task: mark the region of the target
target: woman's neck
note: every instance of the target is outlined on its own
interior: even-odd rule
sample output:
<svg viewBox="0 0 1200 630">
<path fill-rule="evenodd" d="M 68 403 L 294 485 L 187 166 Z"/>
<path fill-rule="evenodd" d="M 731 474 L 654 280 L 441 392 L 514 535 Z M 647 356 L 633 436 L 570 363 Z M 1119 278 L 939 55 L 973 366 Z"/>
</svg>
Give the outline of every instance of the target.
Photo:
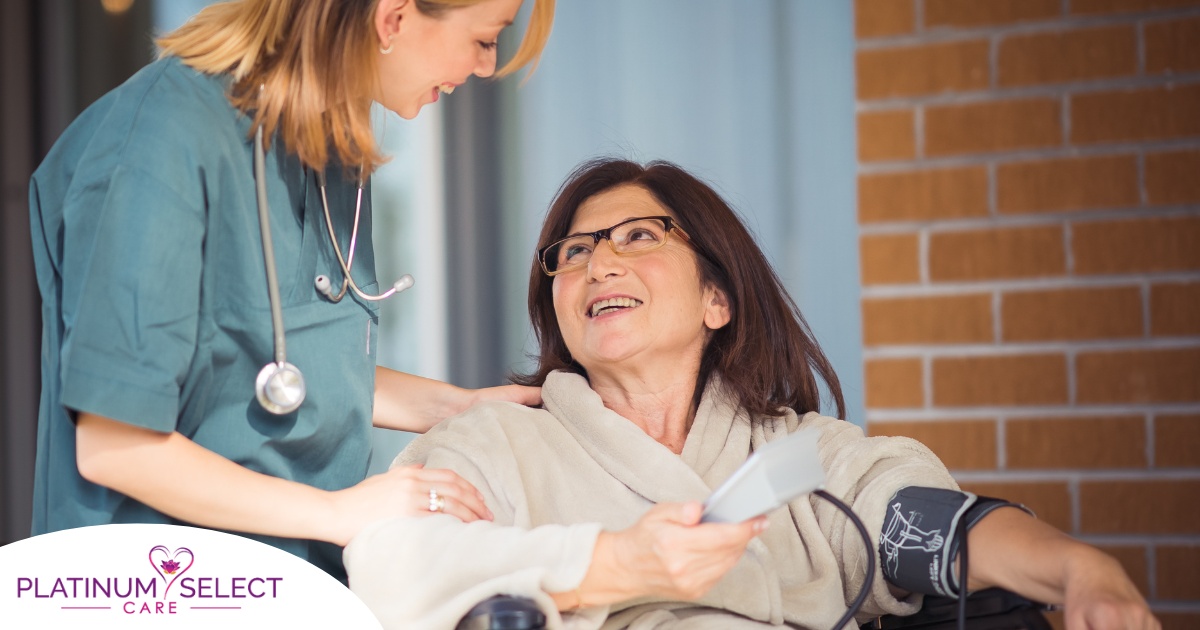
<svg viewBox="0 0 1200 630">
<path fill-rule="evenodd" d="M 650 436 L 677 454 L 681 453 L 694 417 L 693 400 L 697 379 L 697 374 L 667 378 L 648 378 L 641 374 L 614 374 L 589 372 L 589 379 L 592 389 L 597 392 L 605 406 L 639 426 Z"/>
</svg>

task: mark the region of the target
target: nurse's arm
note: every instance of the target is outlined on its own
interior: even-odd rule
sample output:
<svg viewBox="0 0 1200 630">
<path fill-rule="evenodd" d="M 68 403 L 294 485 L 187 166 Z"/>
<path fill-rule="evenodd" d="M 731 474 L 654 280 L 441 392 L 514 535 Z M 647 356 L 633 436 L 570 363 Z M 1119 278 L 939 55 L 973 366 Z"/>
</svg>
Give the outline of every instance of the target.
<svg viewBox="0 0 1200 630">
<path fill-rule="evenodd" d="M 492 400 L 506 401 L 526 405 L 536 405 L 541 403 L 540 388 L 512 385 L 470 390 L 442 382 L 377 366 L 376 371 L 373 423 L 376 427 L 423 433 L 445 418 L 461 413 L 476 403 Z"/>
<path fill-rule="evenodd" d="M 424 469 L 418 466 L 400 467 L 370 478 L 350 488 L 332 492 L 252 471 L 199 445 L 179 433 L 162 433 L 92 414 L 79 413 L 76 425 L 76 454 L 79 473 L 90 482 L 118 491 L 174 518 L 205 527 L 283 537 L 319 540 L 344 545 L 368 523 L 393 517 L 429 515 L 428 488 L 434 485 L 447 497 L 445 511 L 467 522 L 491 516 L 475 489 L 450 470 Z"/>
</svg>

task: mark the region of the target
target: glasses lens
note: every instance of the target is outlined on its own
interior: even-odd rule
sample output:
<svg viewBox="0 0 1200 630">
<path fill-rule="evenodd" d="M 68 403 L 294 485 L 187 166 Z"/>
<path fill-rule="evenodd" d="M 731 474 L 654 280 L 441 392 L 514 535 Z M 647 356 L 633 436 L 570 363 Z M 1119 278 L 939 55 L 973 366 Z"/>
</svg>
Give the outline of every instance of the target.
<svg viewBox="0 0 1200 630">
<path fill-rule="evenodd" d="M 665 244 L 667 236 L 667 224 L 662 219 L 650 218 L 640 218 L 624 222 L 609 228 L 609 238 L 615 250 L 620 253 L 635 253 L 653 250 Z M 591 235 L 581 235 L 568 237 L 549 246 L 543 254 L 543 262 L 547 270 L 551 274 L 583 266 L 589 262 L 597 242 Z"/>
<path fill-rule="evenodd" d="M 651 250 L 661 246 L 665 243 L 667 230 L 663 221 L 659 219 L 638 219 L 613 227 L 611 238 L 614 246 L 620 252 L 634 252 Z"/>
<path fill-rule="evenodd" d="M 544 258 L 546 265 L 551 272 L 585 264 L 590 258 L 595 245 L 594 239 L 590 236 L 575 236 L 558 241 L 547 249 Z"/>
</svg>

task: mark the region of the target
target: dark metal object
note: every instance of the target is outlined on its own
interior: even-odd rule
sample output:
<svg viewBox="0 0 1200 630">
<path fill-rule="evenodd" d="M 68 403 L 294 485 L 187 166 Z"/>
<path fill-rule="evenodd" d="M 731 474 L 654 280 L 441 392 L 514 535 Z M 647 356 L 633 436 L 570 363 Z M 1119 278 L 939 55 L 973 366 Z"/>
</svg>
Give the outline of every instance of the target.
<svg viewBox="0 0 1200 630">
<path fill-rule="evenodd" d="M 1052 630 L 1051 626 L 1042 614 L 1048 607 L 1005 590 L 994 588 L 980 591 L 968 596 L 966 603 L 966 628 L 973 630 Z M 952 630 L 957 627 L 958 601 L 954 599 L 927 595 L 919 612 L 910 616 L 885 616 L 860 626 L 865 630 Z"/>
<path fill-rule="evenodd" d="M 501 595 L 497 595 L 482 602 L 474 607 L 459 623 L 456 630 L 540 630 L 545 628 L 546 618 L 533 600 L 526 598 Z"/>
</svg>

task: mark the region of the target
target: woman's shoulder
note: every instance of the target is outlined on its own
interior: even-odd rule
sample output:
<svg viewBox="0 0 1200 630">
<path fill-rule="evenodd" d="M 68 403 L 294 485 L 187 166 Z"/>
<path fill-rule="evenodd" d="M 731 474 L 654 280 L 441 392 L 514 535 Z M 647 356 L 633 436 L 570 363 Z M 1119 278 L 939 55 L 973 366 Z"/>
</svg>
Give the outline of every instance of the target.
<svg viewBox="0 0 1200 630">
<path fill-rule="evenodd" d="M 239 114 L 228 99 L 231 80 L 229 76 L 208 74 L 196 70 L 177 57 L 167 56 L 148 64 L 116 90 L 121 96 L 125 107 L 121 108 L 132 116 L 147 122 L 155 116 L 161 116 L 164 122 L 171 122 L 182 131 L 193 130 L 199 135 L 210 135 L 213 130 L 204 127 L 205 123 L 223 123 L 237 118 Z"/>
<path fill-rule="evenodd" d="M 547 411 L 510 402 L 488 401 L 474 406 L 459 414 L 443 421 L 424 434 L 415 438 L 400 456 L 407 461 L 418 461 L 435 449 L 451 449 L 468 455 L 501 450 L 511 450 L 514 443 L 519 442 L 526 446 L 537 441 L 548 441 L 551 436 L 564 430 L 559 422 Z"/>
<path fill-rule="evenodd" d="M 226 78 L 198 73 L 172 56 L 151 63 L 87 108 L 62 135 L 47 160 L 52 168 L 66 167 L 86 178 L 89 172 L 101 178 L 122 166 L 153 175 L 163 171 L 162 180 L 170 182 L 175 176 L 195 171 L 197 166 L 228 150 L 230 142 L 243 143 L 250 122 L 238 123 L 243 116 L 228 100 Z"/>
</svg>

